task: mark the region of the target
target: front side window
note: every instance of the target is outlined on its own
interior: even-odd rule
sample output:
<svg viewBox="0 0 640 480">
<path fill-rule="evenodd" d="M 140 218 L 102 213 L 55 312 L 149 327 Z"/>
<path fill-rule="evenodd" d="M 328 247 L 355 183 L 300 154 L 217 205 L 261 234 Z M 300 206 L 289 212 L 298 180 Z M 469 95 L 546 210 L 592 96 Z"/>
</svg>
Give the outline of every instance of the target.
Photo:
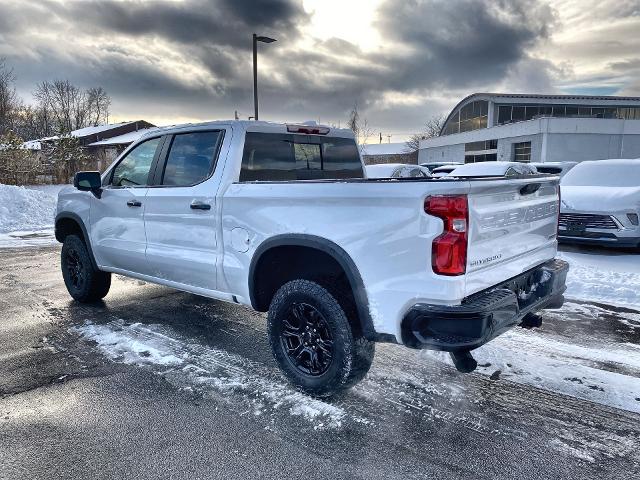
<svg viewBox="0 0 640 480">
<path fill-rule="evenodd" d="M 221 131 L 202 131 L 175 135 L 172 142 L 167 159 L 162 179 L 162 185 L 175 186 L 190 186 L 201 182 L 208 178 L 213 169 L 221 135 Z"/>
<path fill-rule="evenodd" d="M 162 138 L 158 137 L 147 141 L 140 144 L 130 151 L 123 160 L 118 163 L 114 170 L 111 185 L 117 187 L 134 187 L 147 185 L 150 169 L 157 149 Z"/>
<path fill-rule="evenodd" d="M 325 138 L 319 136 L 249 132 L 246 136 L 240 177 L 240 181 L 271 181 L 364 178 L 362 167 L 357 147 L 353 139 L 333 137 Z"/>
</svg>

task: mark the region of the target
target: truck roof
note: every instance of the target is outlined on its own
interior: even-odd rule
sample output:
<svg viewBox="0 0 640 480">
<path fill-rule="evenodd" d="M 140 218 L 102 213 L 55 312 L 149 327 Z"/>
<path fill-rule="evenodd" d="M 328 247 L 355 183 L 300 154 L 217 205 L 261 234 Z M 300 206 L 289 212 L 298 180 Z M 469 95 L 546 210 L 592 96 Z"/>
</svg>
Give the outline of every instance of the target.
<svg viewBox="0 0 640 480">
<path fill-rule="evenodd" d="M 279 133 L 297 133 L 291 130 L 297 127 L 311 129 L 316 129 L 327 130 L 329 131 L 318 135 L 321 136 L 349 138 L 354 138 L 353 132 L 349 129 L 336 128 L 326 125 L 321 125 L 314 122 L 295 123 L 297 122 L 284 123 L 261 121 L 239 120 L 217 120 L 197 123 L 189 123 L 159 127 L 153 131 L 143 136 L 143 138 L 152 135 L 180 132 L 186 130 L 214 128 L 222 126 L 232 126 L 234 130 L 250 132 Z M 307 135 L 310 132 L 299 132 Z"/>
</svg>

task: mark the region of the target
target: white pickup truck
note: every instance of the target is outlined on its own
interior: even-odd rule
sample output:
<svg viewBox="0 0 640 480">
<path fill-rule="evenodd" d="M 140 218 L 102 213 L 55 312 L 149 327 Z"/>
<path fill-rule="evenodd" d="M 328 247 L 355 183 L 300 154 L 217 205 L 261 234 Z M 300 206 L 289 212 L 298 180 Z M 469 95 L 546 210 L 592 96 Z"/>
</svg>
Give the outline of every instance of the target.
<svg viewBox="0 0 640 480">
<path fill-rule="evenodd" d="M 556 259 L 559 198 L 558 177 L 545 175 L 515 177 L 367 179 L 352 133 L 346 130 L 317 126 L 275 124 L 264 122 L 228 121 L 158 129 L 132 144 L 105 172 L 78 172 L 72 188 L 60 192 L 55 225 L 56 237 L 62 243 L 61 270 L 70 295 L 79 302 L 97 301 L 108 294 L 112 272 L 268 312 L 268 333 L 275 358 L 291 383 L 309 393 L 322 396 L 346 389 L 363 378 L 372 364 L 375 341 L 394 342 L 413 348 L 427 348 L 448 351 L 459 371 L 472 371 L 476 364 L 469 352 L 545 308 L 561 307 L 568 264 Z"/>
</svg>

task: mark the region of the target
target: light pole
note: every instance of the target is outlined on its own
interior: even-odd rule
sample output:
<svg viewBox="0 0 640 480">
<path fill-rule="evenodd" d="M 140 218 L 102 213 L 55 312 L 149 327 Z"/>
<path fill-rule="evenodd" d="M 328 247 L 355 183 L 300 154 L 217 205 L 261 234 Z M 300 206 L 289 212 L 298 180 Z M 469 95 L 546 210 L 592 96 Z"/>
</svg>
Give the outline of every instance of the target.
<svg viewBox="0 0 640 480">
<path fill-rule="evenodd" d="M 253 37 L 253 62 L 254 98 L 254 115 L 256 122 L 258 119 L 258 103 L 257 80 L 257 42 L 270 43 L 274 42 L 277 40 L 272 38 L 264 36 L 257 36 L 254 32 Z"/>
</svg>

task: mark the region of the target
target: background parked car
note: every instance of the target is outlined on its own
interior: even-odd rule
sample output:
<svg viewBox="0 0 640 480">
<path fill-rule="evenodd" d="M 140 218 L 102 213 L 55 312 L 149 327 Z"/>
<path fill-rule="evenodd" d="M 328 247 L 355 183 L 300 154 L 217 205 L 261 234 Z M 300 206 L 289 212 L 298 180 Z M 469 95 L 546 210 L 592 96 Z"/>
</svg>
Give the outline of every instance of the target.
<svg viewBox="0 0 640 480">
<path fill-rule="evenodd" d="M 419 165 L 399 164 L 379 164 L 375 165 L 370 165 L 366 166 L 366 173 L 369 178 L 430 178 L 431 174 L 427 168 Z"/>
<path fill-rule="evenodd" d="M 569 242 L 634 247 L 640 247 L 640 159 L 613 159 L 609 160 L 585 161 L 578 164 L 561 179 L 561 211 L 559 223 L 559 239 Z"/>
<path fill-rule="evenodd" d="M 432 173 L 433 173 L 436 168 L 444 166 L 449 166 L 451 165 L 455 167 L 458 166 L 462 165 L 464 163 L 458 162 L 426 162 L 428 163 L 423 163 L 419 165 L 426 168 Z"/>
<path fill-rule="evenodd" d="M 579 163 L 577 162 L 535 162 L 529 164 L 536 167 L 538 173 L 553 174 L 560 175 L 561 178 L 573 167 Z"/>
<path fill-rule="evenodd" d="M 538 173 L 535 166 L 527 163 L 515 162 L 507 162 L 490 161 L 486 162 L 472 163 L 459 166 L 449 173 L 448 176 L 463 177 L 472 177 L 484 176 L 488 177 L 505 176 L 534 175 Z"/>
<path fill-rule="evenodd" d="M 431 172 L 433 178 L 439 178 L 445 176 L 463 164 L 450 164 L 442 166 L 434 168 Z"/>
</svg>

